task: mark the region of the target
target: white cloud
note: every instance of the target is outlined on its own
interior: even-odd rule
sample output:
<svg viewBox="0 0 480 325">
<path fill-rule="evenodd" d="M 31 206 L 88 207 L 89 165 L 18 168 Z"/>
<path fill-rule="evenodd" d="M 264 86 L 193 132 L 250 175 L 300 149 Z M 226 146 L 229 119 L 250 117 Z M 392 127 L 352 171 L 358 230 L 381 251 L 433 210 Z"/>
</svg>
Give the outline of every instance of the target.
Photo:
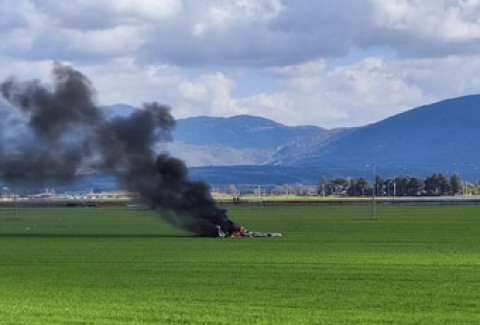
<svg viewBox="0 0 480 325">
<path fill-rule="evenodd" d="M 480 79 L 474 71 L 480 71 L 480 59 L 471 60 L 469 65 L 459 70 L 462 63 L 462 57 L 431 60 L 389 60 L 378 57 L 369 57 L 351 64 L 338 67 L 329 65 L 328 61 L 317 60 L 297 65 L 283 66 L 258 72 L 260 78 L 268 78 L 271 86 L 267 89 L 261 87 L 257 89 L 254 84 L 250 92 L 235 96 L 234 90 L 241 86 L 243 76 L 234 73 L 226 74 L 218 71 L 201 73 L 194 77 L 189 76 L 188 70 L 166 65 L 139 68 L 133 60 L 123 59 L 110 66 L 100 65 L 82 70 L 91 77 L 99 92 L 99 99 L 104 104 L 120 102 L 138 106 L 147 101 L 157 101 L 171 105 L 175 116 L 179 118 L 202 115 L 229 116 L 240 114 L 249 114 L 263 116 L 288 125 L 312 124 L 328 128 L 365 125 L 421 105 L 445 98 L 479 91 Z M 465 82 L 452 81 L 452 77 L 459 73 L 465 76 Z"/>
<path fill-rule="evenodd" d="M 257 94 L 240 101 L 242 105 L 246 106 L 251 114 L 259 113 L 288 125 L 313 124 L 329 128 L 341 126 L 357 126 L 373 122 L 424 103 L 426 99 L 420 88 L 416 84 L 410 85 L 407 81 L 407 74 L 394 62 L 388 62 L 381 58 L 371 57 L 351 65 L 331 69 L 324 61 L 315 61 L 271 69 L 268 73 L 273 72 L 277 77 L 277 86 L 274 92 Z"/>
<path fill-rule="evenodd" d="M 179 91 L 181 96 L 187 100 L 190 100 L 196 102 L 201 102 L 206 100 L 208 93 L 207 87 L 204 83 L 187 80 L 186 80 L 179 85 Z"/>
<path fill-rule="evenodd" d="M 99 26 L 105 26 L 112 27 L 119 24 L 124 24 L 132 26 L 164 20 L 178 15 L 182 10 L 182 0 L 164 0 L 160 1 L 140 0 L 71 0 L 67 2 L 59 1 L 37 1 L 37 6 L 45 13 L 55 19 L 56 25 L 68 28 L 95 29 Z"/>
<path fill-rule="evenodd" d="M 224 73 L 217 72 L 210 74 L 204 74 L 197 78 L 191 79 L 184 77 L 178 86 L 178 101 L 180 106 L 189 111 L 190 114 L 199 115 L 231 116 L 243 113 L 242 110 L 237 104 L 237 100 L 232 97 L 231 92 L 234 86 L 234 82 L 223 74 Z"/>
<path fill-rule="evenodd" d="M 14 56 L 21 56 L 32 50 L 36 38 L 46 29 L 48 17 L 38 11 L 34 5 L 29 0 L 20 0 L 16 1 L 10 0 L 0 1 L 0 15 L 2 18 L 0 24 L 0 38 L 1 36 L 0 49 L 1 53 L 3 53 Z"/>
<path fill-rule="evenodd" d="M 337 68 L 327 76 L 329 80 L 326 84 L 330 86 L 335 85 L 333 89 L 337 89 L 338 95 L 344 93 L 349 95 L 344 97 L 337 97 L 338 102 L 338 106 L 346 108 L 349 118 L 366 123 L 370 123 L 387 117 L 423 103 L 425 99 L 421 89 L 415 84 L 408 83 L 405 77 L 405 71 L 400 67 L 396 66 L 395 62 L 388 62 L 380 58 L 373 58 L 365 59 L 352 65 Z"/>
<path fill-rule="evenodd" d="M 424 38 L 442 39 L 446 41 L 453 41 L 474 40 L 480 38 L 480 1 L 438 1 L 434 2 L 430 1 L 387 1 L 375 0 L 376 8 L 376 23 L 383 27 L 406 31 Z"/>
<path fill-rule="evenodd" d="M 245 113 L 248 113 L 252 115 L 268 117 L 279 122 L 285 122 L 287 125 L 296 120 L 295 116 L 299 112 L 293 108 L 294 103 L 290 97 L 289 94 L 281 92 L 276 92 L 274 93 L 261 93 L 241 99 L 240 103 L 245 109 Z M 288 116 L 288 120 L 284 119 Z"/>
<path fill-rule="evenodd" d="M 12 60 L 11 58 L 7 58 L 0 56 L 0 62 L 2 62 L 2 72 L 0 76 L 0 80 L 10 77 L 15 77 L 23 80 L 24 79 L 30 80 L 31 79 L 36 79 L 43 80 L 47 81 L 50 77 L 52 68 L 52 61 L 37 61 L 33 62 Z"/>
<path fill-rule="evenodd" d="M 480 91 L 479 75 L 480 69 L 480 56 L 462 56 L 456 55 L 441 58 L 417 59 L 412 59 L 400 61 L 396 64 L 405 72 L 405 80 L 410 84 L 417 84 L 424 92 L 429 100 L 442 99 L 466 94 L 479 93 Z"/>
<path fill-rule="evenodd" d="M 301 0 L 290 2 L 275 0 L 233 0 L 229 1 L 209 0 L 202 1 L 184 0 L 151 1 L 147 0 L 108 0 L 36 1 L 20 0 L 16 2 L 6 0 L 7 5 L 0 5 L 5 17 L 3 31 L 7 43 L 20 49 L 15 55 L 23 55 L 30 59 L 60 56 L 76 59 L 95 61 L 100 54 L 103 58 L 120 58 L 128 54 L 145 64 L 202 65 L 212 65 L 265 67 L 287 64 L 296 64 L 317 59 L 347 55 L 353 48 L 390 47 L 399 53 L 410 57 L 445 54 L 472 53 L 479 50 L 480 26 L 480 5 L 478 1 L 456 0 L 431 1 L 405 0 L 398 1 L 388 0 L 326 0 L 319 2 Z"/>
<path fill-rule="evenodd" d="M 109 4 L 111 9 L 120 13 L 125 14 L 133 14 L 137 15 L 142 18 L 147 18 L 156 20 L 160 20 L 177 15 L 181 11 L 182 7 L 182 0 L 164 0 L 160 1 L 142 0 L 118 0 L 116 1 L 105 1 L 105 4 Z M 93 3 L 98 3 L 98 0 L 92 0 Z"/>
<path fill-rule="evenodd" d="M 103 64 L 92 66 L 78 67 L 82 72 L 89 76 L 98 92 L 99 103 L 104 106 L 116 103 L 124 103 L 138 107 L 147 102 L 157 101 L 171 106 L 175 117 L 180 118 L 203 115 L 230 116 L 240 114 L 244 112 L 230 93 L 235 86 L 234 81 L 220 72 L 206 73 L 193 78 L 188 76 L 187 71 L 168 65 L 149 66 L 141 67 L 136 65 L 133 59 L 124 58 L 116 60 L 107 66 Z"/>
<path fill-rule="evenodd" d="M 240 114 L 244 112 L 237 104 L 236 99 L 232 98 L 231 93 L 234 86 L 234 82 L 222 73 L 216 72 L 217 73 L 202 76 L 201 81 L 206 88 L 208 93 L 208 102 L 204 104 L 208 105 L 209 112 L 211 115 L 222 116 L 230 116 Z"/>
<path fill-rule="evenodd" d="M 99 94 L 98 98 L 101 105 L 108 105 L 116 103 L 123 103 L 138 107 L 142 105 L 142 103 L 156 101 L 165 104 L 173 104 L 177 91 L 177 87 L 184 79 L 183 72 L 176 67 L 168 65 L 146 66 L 138 66 L 133 58 L 125 57 L 112 60 L 106 65 L 104 61 L 94 65 L 88 63 L 81 66 L 76 67 L 91 79 Z"/>
<path fill-rule="evenodd" d="M 457 0 L 425 1 L 413 0 L 391 1 L 374 0 L 375 6 L 373 23 L 379 33 L 383 34 L 384 43 L 391 45 L 402 56 L 417 57 L 440 57 L 444 55 L 476 53 L 480 50 L 480 2 L 476 0 Z"/>
<path fill-rule="evenodd" d="M 209 21 L 216 25 L 233 23 L 242 21 L 246 22 L 257 21 L 267 21 L 278 16 L 278 14 L 282 11 L 283 7 L 279 0 L 264 0 L 260 1 L 256 0 L 234 0 L 232 1 L 214 1 L 207 5 L 207 17 Z"/>
<path fill-rule="evenodd" d="M 139 34 L 138 29 L 135 29 L 128 26 L 118 26 L 110 29 L 81 31 L 79 30 L 65 30 L 61 33 L 65 40 L 65 46 L 70 50 L 79 53 L 86 53 L 92 55 L 103 55 L 124 56 L 128 54 L 132 54 L 144 41 Z"/>
<path fill-rule="evenodd" d="M 260 115 L 289 125 L 312 124 L 327 127 L 364 125 L 419 105 L 450 97 L 480 92 L 480 0 L 356 0 L 291 1 L 271 0 L 182 0 L 151 1 L 147 0 L 76 0 L 68 1 L 7 0 L 0 2 L 0 38 L 0 61 L 4 77 L 14 74 L 26 79 L 47 78 L 53 60 L 71 64 L 89 76 L 98 90 L 100 104 L 123 103 L 139 106 L 144 102 L 157 101 L 171 105 L 176 118 L 198 115 L 230 116 L 238 114 Z"/>
</svg>

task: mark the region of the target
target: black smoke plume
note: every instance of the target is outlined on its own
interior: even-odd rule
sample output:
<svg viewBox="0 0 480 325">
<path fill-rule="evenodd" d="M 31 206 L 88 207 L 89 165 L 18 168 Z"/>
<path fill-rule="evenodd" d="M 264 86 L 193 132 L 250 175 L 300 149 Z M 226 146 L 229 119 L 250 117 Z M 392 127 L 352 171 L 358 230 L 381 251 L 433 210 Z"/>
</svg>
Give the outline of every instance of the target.
<svg viewBox="0 0 480 325">
<path fill-rule="evenodd" d="M 172 224 L 199 235 L 213 236 L 217 235 L 216 224 L 231 232 L 239 227 L 228 218 L 225 210 L 218 207 L 211 195 L 209 186 L 203 181 L 189 180 L 187 168 L 183 162 L 165 153 L 157 154 L 154 149 L 156 143 L 170 141 L 175 121 L 168 106 L 155 103 L 145 104 L 129 116 L 108 118 L 96 104 L 95 91 L 89 79 L 80 72 L 67 65 L 55 63 L 52 70 L 53 83 L 50 87 L 37 80 L 19 81 L 15 78 L 9 78 L 0 84 L 0 90 L 3 97 L 10 105 L 10 112 L 4 113 L 0 125 L 0 177 L 5 183 L 21 182 L 25 184 L 37 184 L 47 180 L 70 182 L 82 171 L 116 171 L 123 186 L 132 191 L 138 192 L 148 205 L 159 210 L 162 217 Z"/>
</svg>

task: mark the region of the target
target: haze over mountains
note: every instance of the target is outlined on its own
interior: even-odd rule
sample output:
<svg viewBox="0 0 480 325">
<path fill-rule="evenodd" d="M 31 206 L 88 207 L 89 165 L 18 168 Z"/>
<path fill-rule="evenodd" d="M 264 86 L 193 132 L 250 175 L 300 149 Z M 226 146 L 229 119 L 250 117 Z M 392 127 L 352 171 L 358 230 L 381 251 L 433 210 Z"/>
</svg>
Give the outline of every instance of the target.
<svg viewBox="0 0 480 325">
<path fill-rule="evenodd" d="M 475 95 L 445 100 L 434 104 L 423 106 L 358 129 L 328 146 L 303 159 L 293 162 L 293 165 L 306 168 L 320 165 L 324 166 L 333 165 L 349 170 L 355 170 L 355 165 L 370 164 L 375 161 L 379 171 L 388 174 L 395 172 L 405 174 L 416 174 L 420 176 L 427 174 L 440 172 L 449 174 L 456 173 L 466 176 L 480 179 L 478 167 L 480 162 L 480 147 L 478 141 L 480 134 L 480 95 Z"/>
<path fill-rule="evenodd" d="M 459 174 L 463 179 L 473 182 L 480 180 L 480 146 L 476 143 L 480 137 L 480 94 L 446 100 L 420 107 L 363 127 L 326 130 L 318 126 L 303 126 L 291 127 L 260 117 L 241 115 L 228 118 L 203 116 L 179 119 L 173 134 L 174 141 L 169 144 L 158 144 L 157 151 L 167 150 L 173 155 L 185 161 L 190 168 L 192 177 L 206 180 L 209 184 L 222 186 L 230 184 L 270 184 L 303 183 L 315 184 L 323 177 L 365 177 L 371 180 L 373 171 L 384 178 L 405 175 L 424 177 L 438 172 L 446 175 Z M 104 109 L 110 115 L 128 115 L 137 108 L 124 105 L 113 105 Z M 13 119 L 0 111 L 2 117 Z M 9 131 L 4 127 L 3 134 Z"/>
<path fill-rule="evenodd" d="M 201 117 L 178 121 L 172 153 L 184 159 L 192 167 L 192 172 L 215 183 L 240 182 L 253 183 L 263 181 L 276 183 L 291 182 L 317 182 L 322 177 L 372 177 L 373 165 L 377 174 L 383 177 L 394 177 L 400 175 L 423 177 L 436 173 L 448 175 L 459 174 L 462 178 L 473 182 L 480 180 L 480 146 L 476 143 L 480 137 L 480 95 L 472 95 L 447 100 L 416 108 L 372 124 L 356 128 L 326 130 L 322 128 L 313 126 L 288 127 L 262 118 L 243 116 L 228 118 Z M 201 149 L 198 151 L 189 151 L 188 146 Z M 208 156 L 217 159 L 209 161 Z"/>
</svg>

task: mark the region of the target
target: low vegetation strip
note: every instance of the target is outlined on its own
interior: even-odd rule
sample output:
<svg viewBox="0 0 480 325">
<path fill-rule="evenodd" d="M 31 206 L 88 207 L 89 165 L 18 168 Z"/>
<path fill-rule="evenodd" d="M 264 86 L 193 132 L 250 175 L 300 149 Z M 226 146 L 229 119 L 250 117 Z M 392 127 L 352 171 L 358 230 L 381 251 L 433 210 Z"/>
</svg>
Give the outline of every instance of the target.
<svg viewBox="0 0 480 325">
<path fill-rule="evenodd" d="M 31 209 L 21 210 L 13 217 L 10 209 L 0 210 L 0 320 L 0 324 L 459 324 L 480 323 L 480 254 L 480 206 L 466 206 L 378 206 L 376 220 L 372 220 L 369 206 L 294 206 L 290 207 L 236 206 L 228 211 L 233 219 L 254 230 L 283 232 L 282 238 L 240 238 L 216 239 L 191 237 L 166 225 L 152 211 L 123 208 Z"/>
</svg>

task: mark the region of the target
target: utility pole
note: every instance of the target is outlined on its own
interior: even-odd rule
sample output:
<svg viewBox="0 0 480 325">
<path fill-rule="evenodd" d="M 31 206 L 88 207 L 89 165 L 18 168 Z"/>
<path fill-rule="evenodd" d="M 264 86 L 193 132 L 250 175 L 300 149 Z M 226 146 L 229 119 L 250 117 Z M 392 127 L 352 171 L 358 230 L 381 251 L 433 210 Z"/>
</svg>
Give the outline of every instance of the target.
<svg viewBox="0 0 480 325">
<path fill-rule="evenodd" d="M 14 219 L 18 219 L 18 210 L 17 193 L 17 187 L 15 183 L 15 181 L 12 185 L 12 189 L 11 193 L 13 196 L 13 205 L 14 203 L 13 212 L 14 216 L 13 217 Z"/>
<path fill-rule="evenodd" d="M 16 194 L 14 194 L 14 219 L 17 219 L 18 217 L 18 207 Z"/>
<path fill-rule="evenodd" d="M 376 165 L 375 160 L 372 167 L 373 178 L 372 195 L 372 203 L 371 218 L 374 220 L 376 220 L 376 202 L 375 198 L 376 192 Z"/>
</svg>

